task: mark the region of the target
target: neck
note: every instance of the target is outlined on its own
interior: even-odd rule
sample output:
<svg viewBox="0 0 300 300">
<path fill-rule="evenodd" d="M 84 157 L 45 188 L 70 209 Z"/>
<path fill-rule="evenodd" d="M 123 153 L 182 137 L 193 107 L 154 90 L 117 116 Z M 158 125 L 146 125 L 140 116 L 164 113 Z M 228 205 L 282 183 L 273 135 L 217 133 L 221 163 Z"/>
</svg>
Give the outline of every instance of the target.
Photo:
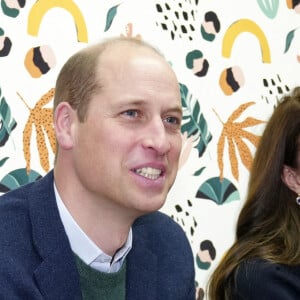
<svg viewBox="0 0 300 300">
<path fill-rule="evenodd" d="M 108 210 L 99 210 L 98 212 L 94 210 L 87 211 L 86 207 L 83 215 L 82 209 L 77 207 L 76 208 L 72 207 L 70 211 L 73 217 L 82 229 L 86 234 L 102 251 L 111 256 L 112 256 L 126 243 L 132 222 L 130 221 L 121 220 L 116 213 Z"/>
<path fill-rule="evenodd" d="M 132 225 L 137 216 L 133 214 L 129 210 L 119 206 L 111 201 L 105 201 L 100 199 L 77 188 L 73 188 L 80 186 L 73 183 L 66 185 L 65 180 L 62 180 L 56 176 L 55 179 L 55 183 L 60 196 L 64 204 L 76 222 L 90 239 L 105 253 L 112 256 L 124 245 L 128 237 L 129 232 Z"/>
</svg>

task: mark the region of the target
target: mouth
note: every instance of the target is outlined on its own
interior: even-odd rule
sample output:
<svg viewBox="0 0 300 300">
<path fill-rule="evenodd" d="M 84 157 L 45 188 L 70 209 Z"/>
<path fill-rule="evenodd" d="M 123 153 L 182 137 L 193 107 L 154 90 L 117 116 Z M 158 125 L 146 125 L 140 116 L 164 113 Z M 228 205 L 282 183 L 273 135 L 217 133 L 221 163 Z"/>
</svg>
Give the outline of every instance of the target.
<svg viewBox="0 0 300 300">
<path fill-rule="evenodd" d="M 162 173 L 162 170 L 160 169 L 149 167 L 142 167 L 144 168 L 137 169 L 136 168 L 135 173 L 148 179 L 154 180 L 160 177 Z"/>
</svg>

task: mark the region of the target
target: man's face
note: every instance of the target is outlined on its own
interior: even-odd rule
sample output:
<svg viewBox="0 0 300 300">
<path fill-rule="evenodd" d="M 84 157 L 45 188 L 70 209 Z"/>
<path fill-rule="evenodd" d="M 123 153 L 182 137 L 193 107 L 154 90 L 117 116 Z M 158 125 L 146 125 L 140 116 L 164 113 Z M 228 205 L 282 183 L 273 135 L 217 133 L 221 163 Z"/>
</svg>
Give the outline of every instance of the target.
<svg viewBox="0 0 300 300">
<path fill-rule="evenodd" d="M 175 180 L 181 148 L 181 135 L 180 131 L 181 115 L 181 103 L 178 83 L 174 74 L 166 63 L 158 56 L 147 49 L 133 49 L 121 45 L 121 49 L 108 51 L 103 54 L 100 72 L 103 88 L 101 92 L 93 97 L 89 106 L 86 121 L 82 123 L 76 122 L 75 131 L 75 145 L 73 149 L 73 157 L 76 175 L 88 196 L 94 197 L 98 201 L 124 209 L 135 215 L 141 214 L 159 209 L 163 205 L 169 190 Z"/>
</svg>

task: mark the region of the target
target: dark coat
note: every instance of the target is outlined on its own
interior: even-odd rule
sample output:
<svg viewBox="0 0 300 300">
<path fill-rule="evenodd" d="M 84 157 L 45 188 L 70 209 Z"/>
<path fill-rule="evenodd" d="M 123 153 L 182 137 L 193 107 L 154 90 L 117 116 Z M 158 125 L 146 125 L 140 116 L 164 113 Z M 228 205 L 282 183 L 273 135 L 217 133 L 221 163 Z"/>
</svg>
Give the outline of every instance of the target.
<svg viewBox="0 0 300 300">
<path fill-rule="evenodd" d="M 73 300 L 82 298 L 79 281 L 79 276 L 74 257 L 57 208 L 53 185 L 53 171 L 40 180 L 0 196 L 0 299 L 20 299 L 24 300 L 47 299 L 59 300 L 60 299 Z M 181 227 L 169 217 L 159 212 L 155 212 L 137 219 L 133 226 L 133 247 L 127 257 L 126 290 L 126 300 L 190 300 L 195 299 L 194 268 L 194 261 L 190 245 Z"/>
<path fill-rule="evenodd" d="M 252 259 L 242 263 L 237 272 L 236 277 L 236 295 L 231 299 L 242 300 L 296 300 L 300 299 L 300 265 L 296 266 L 290 266 L 271 263 L 261 259 Z"/>
</svg>

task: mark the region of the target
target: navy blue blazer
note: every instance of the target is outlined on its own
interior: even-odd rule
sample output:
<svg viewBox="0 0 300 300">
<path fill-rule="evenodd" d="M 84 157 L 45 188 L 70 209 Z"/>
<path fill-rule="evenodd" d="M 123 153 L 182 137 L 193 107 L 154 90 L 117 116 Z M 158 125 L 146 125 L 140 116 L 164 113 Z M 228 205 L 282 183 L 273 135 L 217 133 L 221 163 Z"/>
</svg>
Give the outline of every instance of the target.
<svg viewBox="0 0 300 300">
<path fill-rule="evenodd" d="M 82 299 L 77 268 L 75 260 L 57 208 L 53 186 L 53 171 L 40 180 L 0 196 L 0 299 L 28 299 L 33 300 L 37 299 L 72 300 Z M 133 246 L 127 258 L 126 289 L 126 300 L 195 300 L 194 260 L 190 245 L 182 228 L 169 217 L 159 212 L 155 212 L 137 219 L 133 226 Z"/>
<path fill-rule="evenodd" d="M 236 284 L 235 289 L 235 296 L 231 299 L 240 300 L 296 300 L 300 299 L 300 265 L 296 266 L 290 266 L 267 262 L 266 260 L 258 259 L 252 259 L 244 262 L 241 265 L 238 269 L 235 279 Z"/>
</svg>

